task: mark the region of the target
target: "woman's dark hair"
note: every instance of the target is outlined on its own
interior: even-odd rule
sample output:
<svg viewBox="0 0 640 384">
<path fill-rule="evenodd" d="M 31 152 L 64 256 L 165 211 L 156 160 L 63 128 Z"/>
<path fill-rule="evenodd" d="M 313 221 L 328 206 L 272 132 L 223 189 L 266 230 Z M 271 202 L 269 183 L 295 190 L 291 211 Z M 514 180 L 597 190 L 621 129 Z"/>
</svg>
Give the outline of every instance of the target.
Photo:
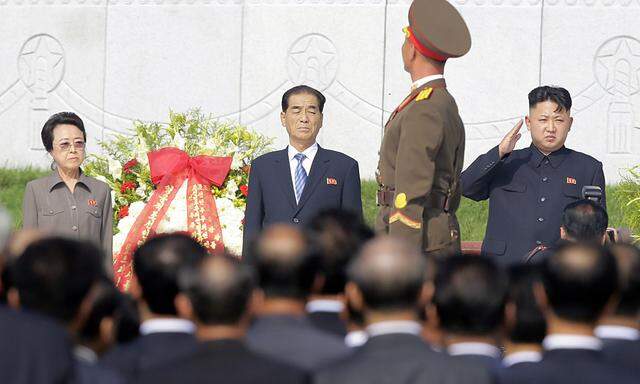
<svg viewBox="0 0 640 384">
<path fill-rule="evenodd" d="M 41 137 L 43 145 L 48 152 L 51 152 L 53 148 L 53 130 L 59 125 L 66 124 L 76 126 L 83 134 L 84 139 L 86 142 L 86 133 L 82 119 L 79 116 L 72 112 L 61 112 L 53 115 L 45 122 L 41 132 Z"/>
</svg>

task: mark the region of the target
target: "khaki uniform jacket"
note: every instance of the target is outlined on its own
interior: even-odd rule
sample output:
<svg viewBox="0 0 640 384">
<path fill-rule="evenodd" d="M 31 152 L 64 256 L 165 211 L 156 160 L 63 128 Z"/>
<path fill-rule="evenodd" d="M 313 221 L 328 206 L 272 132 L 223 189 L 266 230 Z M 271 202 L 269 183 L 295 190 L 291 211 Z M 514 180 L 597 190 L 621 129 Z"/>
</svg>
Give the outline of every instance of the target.
<svg viewBox="0 0 640 384">
<path fill-rule="evenodd" d="M 56 170 L 52 174 L 29 182 L 26 186 L 23 202 L 23 228 L 36 228 L 57 235 L 93 242 L 105 252 L 106 262 L 110 267 L 109 273 L 112 269 L 112 259 L 113 217 L 111 199 L 111 190 L 107 184 L 94 178 L 81 174 L 72 194 Z"/>
<path fill-rule="evenodd" d="M 376 231 L 403 238 L 419 247 L 425 252 L 441 255 L 449 254 L 460 250 L 459 226 L 455 214 L 461 200 L 460 176 L 463 165 L 465 142 L 465 130 L 454 99 L 447 90 L 443 78 L 429 82 L 415 90 L 392 115 L 386 125 L 379 155 L 378 174 L 378 185 L 393 192 L 393 201 L 386 206 L 381 206 L 376 222 Z"/>
</svg>

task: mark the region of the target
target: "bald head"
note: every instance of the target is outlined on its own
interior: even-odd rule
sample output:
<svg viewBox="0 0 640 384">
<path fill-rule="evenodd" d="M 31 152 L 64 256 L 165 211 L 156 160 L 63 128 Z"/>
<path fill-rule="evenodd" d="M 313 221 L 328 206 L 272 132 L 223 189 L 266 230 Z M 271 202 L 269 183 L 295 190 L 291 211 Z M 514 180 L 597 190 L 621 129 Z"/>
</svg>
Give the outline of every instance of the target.
<svg viewBox="0 0 640 384">
<path fill-rule="evenodd" d="M 556 315 L 566 320 L 587 323 L 593 323 L 598 319 L 608 301 L 616 289 L 617 277 L 617 271 L 614 257 L 602 248 L 594 245 L 570 243 L 561 247 L 550 257 L 542 263 L 542 279 L 545 291 L 551 308 Z"/>
<path fill-rule="evenodd" d="M 360 253 L 349 267 L 349 279 L 356 284 L 362 293 L 364 302 L 368 308 L 375 310 L 393 310 L 414 308 L 419 298 L 425 280 L 426 264 L 424 256 L 415 248 L 410 246 L 406 243 L 389 237 L 383 237 L 372 240 L 365 245 Z"/>
<path fill-rule="evenodd" d="M 200 323 L 210 325 L 236 325 L 245 313 L 254 287 L 252 274 L 247 266 L 241 264 L 235 257 L 225 256 L 212 256 L 206 259 L 199 267 L 193 267 L 181 271 L 179 278 L 180 289 L 190 300 L 195 316 Z"/>
<path fill-rule="evenodd" d="M 312 248 L 305 234 L 295 227 L 282 224 L 276 224 L 266 229 L 258 238 L 254 246 L 253 253 L 258 273 L 260 287 L 269 298 L 282 297 L 297 299 L 305 299 L 309 294 L 319 266 L 319 260 Z"/>
</svg>

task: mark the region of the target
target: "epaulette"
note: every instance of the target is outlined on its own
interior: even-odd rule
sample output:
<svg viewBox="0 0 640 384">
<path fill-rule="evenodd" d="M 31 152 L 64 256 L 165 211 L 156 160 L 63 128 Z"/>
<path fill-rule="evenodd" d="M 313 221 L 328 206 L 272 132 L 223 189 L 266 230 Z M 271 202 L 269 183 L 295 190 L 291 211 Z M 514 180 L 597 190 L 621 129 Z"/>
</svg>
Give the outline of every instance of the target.
<svg viewBox="0 0 640 384">
<path fill-rule="evenodd" d="M 429 99 L 429 98 L 433 91 L 433 88 L 430 87 L 423 90 L 416 96 L 415 101 L 417 102 L 423 100 Z"/>
</svg>

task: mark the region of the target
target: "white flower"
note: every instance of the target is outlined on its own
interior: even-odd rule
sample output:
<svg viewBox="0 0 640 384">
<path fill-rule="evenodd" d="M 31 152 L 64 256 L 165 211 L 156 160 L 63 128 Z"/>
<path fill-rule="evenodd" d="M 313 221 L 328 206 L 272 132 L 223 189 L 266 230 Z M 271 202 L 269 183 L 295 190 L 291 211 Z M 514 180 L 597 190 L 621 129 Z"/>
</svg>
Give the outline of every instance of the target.
<svg viewBox="0 0 640 384">
<path fill-rule="evenodd" d="M 127 217 L 133 217 L 134 219 L 138 217 L 145 207 L 146 205 L 147 204 L 141 201 L 138 201 L 131 204 L 130 203 L 129 209 L 129 213 Z"/>
<path fill-rule="evenodd" d="M 231 166 L 232 169 L 240 169 L 243 165 L 243 158 L 242 154 L 236 151 L 233 156 Z"/>
<path fill-rule="evenodd" d="M 187 186 L 187 180 L 185 180 L 167 210 L 166 214 L 157 227 L 157 233 L 164 233 L 180 231 L 188 231 L 187 210 L 186 202 Z"/>
<path fill-rule="evenodd" d="M 136 190 L 136 194 L 146 199 L 147 197 L 146 188 L 146 184 L 145 184 L 141 182 L 139 186 Z"/>
<path fill-rule="evenodd" d="M 129 233 L 119 232 L 118 234 L 114 235 L 113 240 L 113 253 L 114 255 L 118 253 L 119 253 L 120 250 L 125 241 L 128 234 Z"/>
<path fill-rule="evenodd" d="M 109 172 L 113 177 L 115 179 L 120 179 L 122 174 L 122 166 L 120 162 L 114 159 L 110 158 L 108 160 L 108 168 Z"/>
<path fill-rule="evenodd" d="M 115 207 L 116 203 L 116 192 L 113 190 L 112 189 L 110 193 L 111 199 L 112 208 L 113 207 Z"/>
<path fill-rule="evenodd" d="M 178 130 L 175 135 L 173 140 L 174 146 L 180 149 L 184 149 L 185 148 L 185 144 L 186 142 L 184 138 Z"/>
<path fill-rule="evenodd" d="M 109 183 L 106 177 L 102 175 L 97 175 L 99 176 L 95 176 L 95 180 L 96 179 L 103 182 L 108 184 Z"/>
</svg>

